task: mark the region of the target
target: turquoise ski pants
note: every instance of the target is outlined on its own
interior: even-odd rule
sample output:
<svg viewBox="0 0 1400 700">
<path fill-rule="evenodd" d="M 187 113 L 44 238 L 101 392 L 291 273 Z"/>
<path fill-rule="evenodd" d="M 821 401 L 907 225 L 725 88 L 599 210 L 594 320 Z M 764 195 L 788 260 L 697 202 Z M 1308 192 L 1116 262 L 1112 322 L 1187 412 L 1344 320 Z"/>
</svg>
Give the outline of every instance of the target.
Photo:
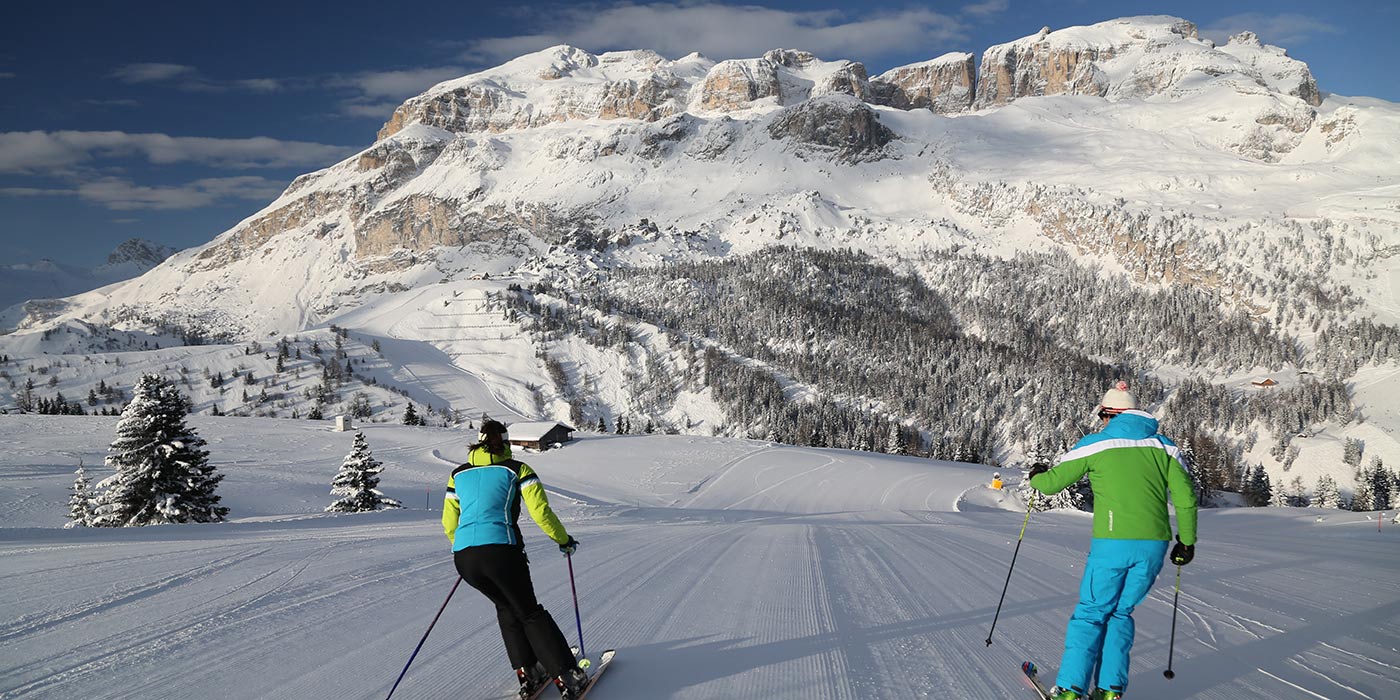
<svg viewBox="0 0 1400 700">
<path fill-rule="evenodd" d="M 1129 540 L 1094 538 L 1085 566 L 1079 601 L 1068 623 L 1064 651 L 1057 678 L 1058 687 L 1075 689 L 1087 695 L 1091 675 L 1096 664 L 1099 668 L 1096 687 L 1122 692 L 1127 688 L 1130 651 L 1134 640 L 1135 630 L 1132 613 L 1149 592 L 1164 563 L 1168 542 L 1153 540 Z"/>
</svg>

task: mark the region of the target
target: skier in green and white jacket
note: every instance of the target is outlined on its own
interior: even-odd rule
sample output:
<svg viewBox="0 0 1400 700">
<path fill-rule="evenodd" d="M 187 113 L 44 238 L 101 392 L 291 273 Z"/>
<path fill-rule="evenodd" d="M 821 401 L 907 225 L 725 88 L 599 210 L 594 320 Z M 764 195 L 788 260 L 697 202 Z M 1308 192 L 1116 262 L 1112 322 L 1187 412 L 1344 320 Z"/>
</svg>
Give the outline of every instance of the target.
<svg viewBox="0 0 1400 700">
<path fill-rule="evenodd" d="M 1175 507 L 1178 529 L 1177 542 L 1170 555 L 1173 564 L 1184 565 L 1192 561 L 1196 541 L 1197 505 L 1191 480 L 1174 442 L 1157 433 L 1158 420 L 1141 410 L 1125 382 L 1119 382 L 1104 395 L 1097 412 L 1102 421 L 1099 432 L 1083 438 L 1051 468 L 1038 464 L 1030 470 L 1030 487 L 1048 495 L 1059 492 L 1088 475 L 1094 498 L 1093 541 L 1082 578 L 1079 602 L 1068 623 L 1063 657 L 1051 696 L 1054 700 L 1076 700 L 1086 697 L 1095 664 L 1099 667 L 1094 700 L 1121 699 L 1128 683 L 1129 657 L 1135 633 L 1132 611 L 1145 598 L 1160 571 L 1172 534 L 1167 507 L 1169 498 Z"/>
</svg>

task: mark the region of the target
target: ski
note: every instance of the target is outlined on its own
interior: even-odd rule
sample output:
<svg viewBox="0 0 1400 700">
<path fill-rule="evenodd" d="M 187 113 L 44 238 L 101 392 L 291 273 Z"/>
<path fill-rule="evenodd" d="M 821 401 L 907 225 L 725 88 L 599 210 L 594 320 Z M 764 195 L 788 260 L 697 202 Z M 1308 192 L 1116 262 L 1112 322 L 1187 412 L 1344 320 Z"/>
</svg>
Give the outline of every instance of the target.
<svg viewBox="0 0 1400 700">
<path fill-rule="evenodd" d="M 615 649 L 608 649 L 601 653 L 598 661 L 589 672 L 589 680 L 583 691 L 579 695 L 578 700 L 583 700 L 588 694 L 611 663 L 615 655 Z"/>
<path fill-rule="evenodd" d="M 589 682 L 580 698 L 588 692 L 610 663 L 615 654 L 615 650 L 610 649 L 603 652 L 599 658 L 599 662 L 589 670 Z M 537 700 L 549 689 L 554 687 L 553 681 L 548 681 L 530 695 L 524 696 L 524 700 Z M 576 658 L 579 653 L 578 647 L 570 647 Z"/>
<path fill-rule="evenodd" d="M 1050 695 L 1043 685 L 1038 676 L 1038 669 L 1033 662 L 1025 661 L 1021 667 L 1025 678 L 1033 690 L 1035 690 L 1042 700 L 1050 700 Z"/>
</svg>

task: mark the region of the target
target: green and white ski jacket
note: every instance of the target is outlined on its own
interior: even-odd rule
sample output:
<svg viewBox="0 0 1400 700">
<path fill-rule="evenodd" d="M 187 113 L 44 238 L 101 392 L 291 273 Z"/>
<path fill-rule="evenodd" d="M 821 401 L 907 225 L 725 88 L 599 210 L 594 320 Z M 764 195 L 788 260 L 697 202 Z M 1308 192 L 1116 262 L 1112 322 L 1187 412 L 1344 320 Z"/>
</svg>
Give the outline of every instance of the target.
<svg viewBox="0 0 1400 700">
<path fill-rule="evenodd" d="M 1157 433 L 1158 421 L 1149 413 L 1134 410 L 1124 412 L 1112 418 L 1100 432 L 1084 437 L 1049 470 L 1032 478 L 1029 485 L 1044 494 L 1054 494 L 1078 482 L 1087 472 L 1094 495 L 1093 537 L 1098 538 L 1150 540 L 1172 540 L 1172 534 L 1167 505 L 1169 497 L 1175 508 L 1180 542 L 1194 546 L 1197 538 L 1197 504 L 1190 476 L 1180 460 L 1180 451 L 1172 441 Z"/>
</svg>

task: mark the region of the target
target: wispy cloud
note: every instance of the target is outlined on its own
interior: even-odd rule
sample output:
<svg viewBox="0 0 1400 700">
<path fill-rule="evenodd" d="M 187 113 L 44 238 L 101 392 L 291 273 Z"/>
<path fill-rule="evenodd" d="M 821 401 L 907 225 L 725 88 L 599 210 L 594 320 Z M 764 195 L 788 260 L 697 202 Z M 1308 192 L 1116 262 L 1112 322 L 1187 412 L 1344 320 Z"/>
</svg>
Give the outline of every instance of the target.
<svg viewBox="0 0 1400 700">
<path fill-rule="evenodd" d="M 175 186 L 142 186 L 121 178 L 105 178 L 81 184 L 77 189 L 79 198 L 119 211 L 148 209 L 163 210 L 202 208 L 227 199 L 265 201 L 275 198 L 283 188 L 280 183 L 266 178 L 253 176 L 207 178 Z"/>
<path fill-rule="evenodd" d="M 874 58 L 964 39 L 964 25 L 956 18 L 925 8 L 851 15 L 835 10 L 792 11 L 747 5 L 727 5 L 710 2 L 679 2 L 650 4 L 597 4 L 553 5 L 531 9 L 528 17 L 542 28 L 536 33 L 472 41 L 462 58 L 476 63 L 495 63 L 563 42 L 593 51 L 648 47 L 672 58 L 697 50 L 715 59 L 756 56 L 771 48 L 803 49 L 828 58 Z"/>
<path fill-rule="evenodd" d="M 276 197 L 283 187 L 283 183 L 258 176 L 238 176 L 222 178 L 206 178 L 171 186 L 143 186 L 123 178 L 105 177 L 81 183 L 69 188 L 36 188 L 18 187 L 0 188 L 0 195 L 19 197 L 76 197 L 115 211 L 196 209 L 229 200 L 267 201 Z M 116 223 L 135 223 L 137 219 L 116 219 Z"/>
<path fill-rule="evenodd" d="M 351 90 L 355 95 L 342 101 L 339 108 L 342 113 L 350 116 L 380 119 L 386 119 L 404 99 L 419 94 L 437 83 L 471 73 L 468 69 L 458 66 L 441 66 L 403 70 L 376 71 L 336 77 L 327 82 L 332 87 Z"/>
<path fill-rule="evenodd" d="M 1243 13 L 1221 18 L 1199 29 L 1200 35 L 1223 44 L 1229 37 L 1242 31 L 1253 31 L 1264 42 L 1286 47 L 1299 45 L 1323 35 L 1333 35 L 1343 33 L 1340 28 L 1315 17 L 1293 13 L 1274 14 L 1256 13 Z"/>
<path fill-rule="evenodd" d="M 1009 6 L 1009 0 L 985 0 L 966 5 L 960 10 L 964 14 L 976 16 L 980 18 L 984 18 L 999 14 L 1007 10 Z"/>
<path fill-rule="evenodd" d="M 31 174 L 53 174 L 101 158 L 143 157 L 152 164 L 195 163 L 213 167 L 240 169 L 251 168 L 317 166 L 332 162 L 353 152 L 352 148 L 309 142 L 280 140 L 266 137 L 240 138 L 180 137 L 157 133 L 137 134 L 115 131 L 30 131 L 26 132 L 0 132 L 0 173 Z"/>
<path fill-rule="evenodd" d="M 100 107 L 135 107 L 140 105 L 140 102 L 134 99 L 98 99 L 89 98 L 81 100 L 83 104 Z"/>
<path fill-rule="evenodd" d="M 238 79 L 234 80 L 216 80 L 203 75 L 199 69 L 189 65 L 166 63 L 135 63 L 118 66 L 110 75 L 125 84 L 160 84 L 189 92 L 222 92 L 237 91 L 261 93 L 275 92 L 286 88 L 285 81 L 271 78 Z"/>
<path fill-rule="evenodd" d="M 0 72 L 0 79 L 12 79 L 17 77 L 16 73 L 10 72 Z"/>
<path fill-rule="evenodd" d="M 111 76 L 124 83 L 135 84 L 168 81 L 197 74 L 197 69 L 192 66 L 166 63 L 135 63 L 121 66 L 113 70 Z"/>
</svg>

